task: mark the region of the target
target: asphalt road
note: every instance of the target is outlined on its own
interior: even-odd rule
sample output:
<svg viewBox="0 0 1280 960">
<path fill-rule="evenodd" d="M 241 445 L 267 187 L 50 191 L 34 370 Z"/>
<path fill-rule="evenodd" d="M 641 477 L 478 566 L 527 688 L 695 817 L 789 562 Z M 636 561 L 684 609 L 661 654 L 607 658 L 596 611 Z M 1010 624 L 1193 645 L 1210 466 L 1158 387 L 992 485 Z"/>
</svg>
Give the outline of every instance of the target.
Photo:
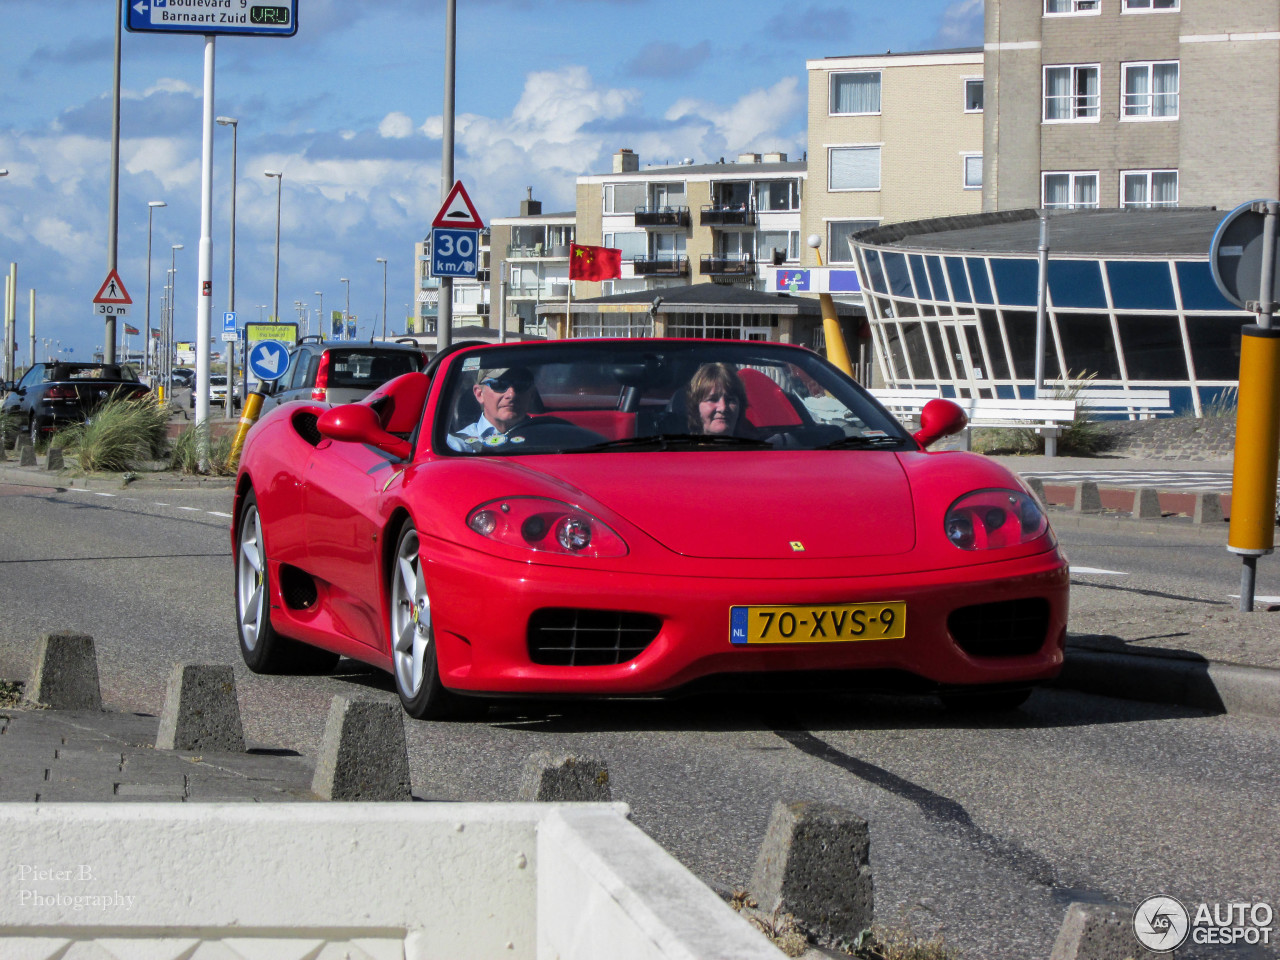
<svg viewBox="0 0 1280 960">
<path fill-rule="evenodd" d="M 932 699 L 729 697 L 673 702 L 501 705 L 481 724 L 406 723 L 415 794 L 437 800 L 513 800 L 523 760 L 540 748 L 597 755 L 608 761 L 615 797 L 631 804 L 636 822 L 708 883 L 724 891 L 745 886 L 773 804 L 779 800 L 819 800 L 843 805 L 870 821 L 877 916 L 883 921 L 907 920 L 921 934 L 939 930 L 967 957 L 1047 958 L 1068 901 L 1103 898 L 1133 904 L 1160 892 L 1195 903 L 1262 899 L 1280 908 L 1277 856 L 1280 851 L 1280 733 L 1274 723 L 1043 690 L 1006 722 L 976 722 L 947 715 Z M 323 678 L 255 677 L 240 665 L 235 641 L 228 520 L 229 494 L 225 489 L 121 490 L 116 497 L 0 485 L 0 676 L 25 677 L 33 638 L 52 629 L 88 632 L 97 644 L 105 700 L 112 708 L 159 713 L 169 671 L 177 660 L 235 663 L 247 737 L 260 743 L 315 754 L 332 695 L 360 693 L 395 701 L 388 678 L 344 660 L 339 674 Z M 1123 604 L 1125 591 L 1150 589 L 1188 597 L 1224 597 L 1238 585 L 1238 566 L 1229 558 L 1218 568 L 1211 552 L 1064 530 L 1073 564 L 1125 573 L 1120 591 L 1089 586 L 1115 573 L 1079 577 L 1081 602 Z M 1207 947 L 1178 956 L 1277 956 Z M 1260 566 L 1259 591 L 1280 592 L 1266 560 Z"/>
</svg>

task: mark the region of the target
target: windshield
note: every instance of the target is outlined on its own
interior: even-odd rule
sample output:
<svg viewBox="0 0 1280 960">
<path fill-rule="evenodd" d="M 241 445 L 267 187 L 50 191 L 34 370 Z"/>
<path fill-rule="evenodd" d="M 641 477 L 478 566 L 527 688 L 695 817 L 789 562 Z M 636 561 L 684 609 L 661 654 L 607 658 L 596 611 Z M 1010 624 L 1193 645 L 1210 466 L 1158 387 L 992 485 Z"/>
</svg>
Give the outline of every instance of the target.
<svg viewBox="0 0 1280 960">
<path fill-rule="evenodd" d="M 351 349 L 329 349 L 330 362 L 327 387 L 354 388 L 370 391 L 390 380 L 405 373 L 416 371 L 421 367 L 420 356 L 416 351 L 405 350 Z"/>
<path fill-rule="evenodd" d="M 531 454 L 667 450 L 748 449 L 809 450 L 832 449 L 915 449 L 907 432 L 843 374 L 812 351 L 775 343 L 661 340 L 601 341 L 575 340 L 468 351 L 451 362 L 433 433 L 435 450 L 445 454 L 503 456 Z"/>
</svg>

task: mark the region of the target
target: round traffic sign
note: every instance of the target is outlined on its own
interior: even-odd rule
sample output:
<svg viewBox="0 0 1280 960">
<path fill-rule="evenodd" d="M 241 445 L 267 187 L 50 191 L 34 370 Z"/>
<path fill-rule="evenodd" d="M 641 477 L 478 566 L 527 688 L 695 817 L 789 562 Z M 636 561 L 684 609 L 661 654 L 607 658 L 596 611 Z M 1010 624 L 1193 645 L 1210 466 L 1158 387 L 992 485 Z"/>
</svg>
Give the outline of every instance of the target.
<svg viewBox="0 0 1280 960">
<path fill-rule="evenodd" d="M 1210 262 L 1214 280 L 1224 297 L 1241 308 L 1248 309 L 1248 302 L 1263 299 L 1262 283 L 1262 254 L 1265 214 L 1255 211 L 1255 207 L 1268 201 L 1246 202 L 1230 212 L 1219 225 L 1211 241 Z M 1280 242 L 1275 247 L 1275 262 L 1272 277 L 1272 290 L 1265 293 L 1271 301 L 1280 301 Z"/>
<path fill-rule="evenodd" d="M 260 381 L 274 381 L 283 375 L 288 364 L 288 349 L 282 342 L 271 340 L 256 341 L 248 352 L 246 361 L 250 372 Z"/>
</svg>

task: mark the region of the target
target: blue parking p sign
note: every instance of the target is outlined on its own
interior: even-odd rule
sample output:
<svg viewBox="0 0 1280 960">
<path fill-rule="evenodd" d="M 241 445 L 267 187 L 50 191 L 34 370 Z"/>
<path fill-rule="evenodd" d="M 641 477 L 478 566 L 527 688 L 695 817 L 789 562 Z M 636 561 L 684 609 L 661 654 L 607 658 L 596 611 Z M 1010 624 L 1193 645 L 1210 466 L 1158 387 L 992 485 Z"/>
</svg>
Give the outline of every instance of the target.
<svg viewBox="0 0 1280 960">
<path fill-rule="evenodd" d="M 476 277 L 479 257 L 479 230 L 433 227 L 431 233 L 430 275 L 434 277 Z"/>
</svg>

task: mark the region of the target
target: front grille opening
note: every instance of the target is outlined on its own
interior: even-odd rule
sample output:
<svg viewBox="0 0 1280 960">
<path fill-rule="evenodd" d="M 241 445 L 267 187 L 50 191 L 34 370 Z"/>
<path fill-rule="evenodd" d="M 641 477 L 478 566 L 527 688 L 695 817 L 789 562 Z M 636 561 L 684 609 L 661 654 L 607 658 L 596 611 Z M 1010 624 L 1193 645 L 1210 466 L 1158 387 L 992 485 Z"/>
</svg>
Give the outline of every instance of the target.
<svg viewBox="0 0 1280 960">
<path fill-rule="evenodd" d="M 976 657 L 1004 657 L 1030 655 L 1038 652 L 1044 644 L 1048 629 L 1050 610 L 1049 602 L 1043 598 L 1025 598 L 964 607 L 953 611 L 948 618 L 948 629 L 958 646 L 969 655 Z"/>
<path fill-rule="evenodd" d="M 280 565 L 280 583 L 282 596 L 287 607 L 302 610 L 308 609 L 316 603 L 318 595 L 314 580 L 310 575 L 295 567 L 287 565 Z"/>
<path fill-rule="evenodd" d="M 317 426 L 318 415 L 310 411 L 304 411 L 293 415 L 292 424 L 296 432 L 307 442 L 314 446 L 319 444 L 322 438 Z"/>
<path fill-rule="evenodd" d="M 558 666 L 586 666 L 615 665 L 631 660 L 645 650 L 661 630 L 662 620 L 655 615 L 631 612 L 568 608 L 547 608 L 536 611 L 530 618 L 528 628 L 529 657 L 536 664 Z"/>
</svg>

